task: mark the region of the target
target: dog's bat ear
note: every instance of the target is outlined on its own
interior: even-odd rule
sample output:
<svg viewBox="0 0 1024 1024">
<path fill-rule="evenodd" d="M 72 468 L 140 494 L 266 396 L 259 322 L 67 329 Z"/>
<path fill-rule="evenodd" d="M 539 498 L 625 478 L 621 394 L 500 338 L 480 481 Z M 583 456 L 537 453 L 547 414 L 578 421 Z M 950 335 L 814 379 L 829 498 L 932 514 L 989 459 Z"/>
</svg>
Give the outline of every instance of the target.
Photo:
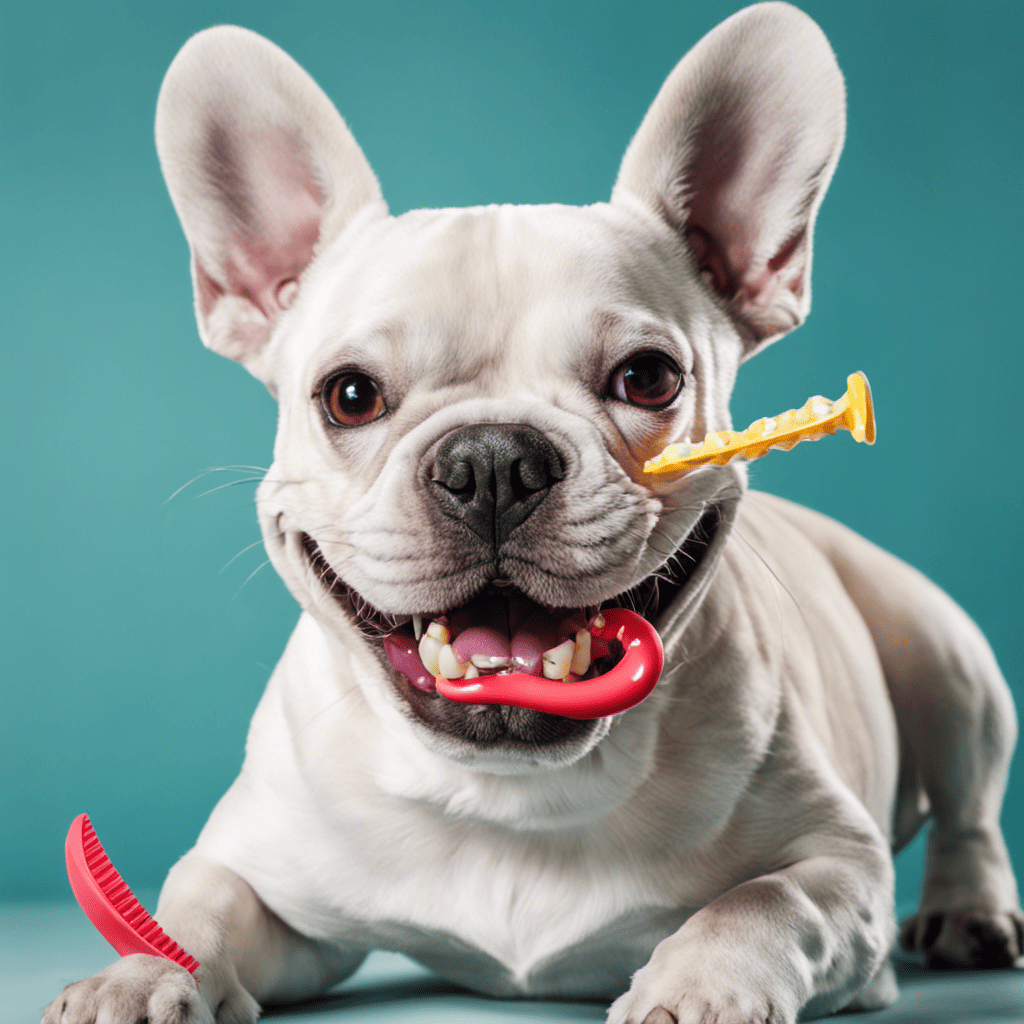
<svg viewBox="0 0 1024 1024">
<path fill-rule="evenodd" d="M 665 82 L 627 150 L 612 195 L 612 203 L 639 206 L 668 222 L 689 243 L 702 278 L 727 304 L 745 339 L 745 358 L 802 323 L 809 311 L 812 238 L 815 216 L 838 161 L 845 134 L 845 87 L 829 43 L 813 19 L 786 3 L 763 3 L 741 10 L 710 32 L 682 59 Z"/>
<path fill-rule="evenodd" d="M 267 346 L 279 314 L 295 301 L 304 273 L 316 254 L 355 222 L 383 216 L 387 213 L 375 175 L 339 113 L 309 75 L 285 53 L 258 34 L 233 26 L 219 26 L 199 33 L 187 42 L 168 69 L 157 103 L 156 140 L 162 170 L 192 252 L 192 271 L 199 332 L 206 346 L 240 362 L 275 390 Z"/>
</svg>

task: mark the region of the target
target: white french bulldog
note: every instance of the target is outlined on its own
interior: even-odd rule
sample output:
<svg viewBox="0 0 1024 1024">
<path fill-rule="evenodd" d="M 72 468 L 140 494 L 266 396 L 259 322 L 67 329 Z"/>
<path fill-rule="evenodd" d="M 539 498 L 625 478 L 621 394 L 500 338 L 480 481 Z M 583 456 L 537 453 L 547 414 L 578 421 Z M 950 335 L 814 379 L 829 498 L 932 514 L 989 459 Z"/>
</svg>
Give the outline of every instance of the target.
<svg viewBox="0 0 1024 1024">
<path fill-rule="evenodd" d="M 761 1024 L 891 1003 L 898 995 L 888 956 L 895 935 L 892 855 L 933 820 L 920 912 L 903 926 L 903 941 L 935 965 L 1010 966 L 1024 949 L 1024 921 L 998 817 L 1017 726 L 1011 698 L 987 643 L 962 610 L 920 574 L 824 516 L 747 489 L 736 463 L 667 478 L 644 476 L 643 463 L 670 442 L 730 427 L 728 402 L 739 363 L 801 323 L 809 310 L 812 226 L 844 141 L 844 83 L 827 40 L 809 17 L 781 2 L 743 9 L 704 38 L 672 72 L 628 148 L 609 204 L 416 211 L 390 218 L 371 168 L 331 102 L 287 55 L 251 31 L 219 26 L 191 38 L 169 69 L 156 111 L 159 158 L 190 245 L 199 330 L 207 346 L 244 364 L 281 403 L 274 462 L 257 497 L 269 557 L 305 610 L 252 721 L 243 770 L 161 892 L 157 919 L 201 964 L 195 980 L 169 960 L 134 955 L 65 990 L 44 1013 L 44 1024 L 254 1022 L 261 1006 L 320 994 L 353 972 L 371 949 L 400 950 L 454 982 L 497 996 L 609 997 L 611 1024 Z M 665 671 L 649 699 L 622 714 L 582 722 L 524 708 L 454 702 L 435 690 L 438 662 L 457 675 L 517 668 L 541 675 L 544 652 L 563 647 L 576 679 L 604 671 L 615 654 L 565 644 L 600 606 L 639 608 L 664 638 Z"/>
</svg>

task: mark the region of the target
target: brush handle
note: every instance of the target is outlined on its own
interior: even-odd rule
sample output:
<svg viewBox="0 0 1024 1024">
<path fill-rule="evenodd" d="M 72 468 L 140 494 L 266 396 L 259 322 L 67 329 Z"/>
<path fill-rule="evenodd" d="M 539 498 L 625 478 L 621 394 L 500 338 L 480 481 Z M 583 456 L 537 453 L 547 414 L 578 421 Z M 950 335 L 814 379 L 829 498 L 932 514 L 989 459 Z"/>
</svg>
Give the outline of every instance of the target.
<svg viewBox="0 0 1024 1024">
<path fill-rule="evenodd" d="M 626 609 L 612 608 L 601 612 L 602 626 L 591 624 L 588 628 L 592 635 L 607 640 L 618 640 L 625 649 L 624 656 L 612 670 L 593 679 L 567 683 L 522 673 L 515 673 L 478 676 L 470 681 L 449 680 L 439 674 L 436 679 L 437 690 L 448 699 L 467 703 L 513 705 L 579 720 L 595 719 L 623 712 L 643 701 L 653 689 L 660 678 L 664 658 L 661 640 L 654 627 L 640 616 Z"/>
<path fill-rule="evenodd" d="M 789 450 L 802 440 L 817 440 L 840 429 L 848 429 L 857 441 L 873 444 L 875 439 L 875 421 L 870 389 L 866 376 L 858 370 L 847 378 L 847 392 L 833 403 L 821 396 L 813 396 L 799 409 L 791 409 L 775 417 L 758 419 L 743 432 L 721 431 L 709 433 L 699 446 L 671 444 L 661 454 L 645 463 L 644 470 L 647 474 L 684 473 L 706 464 L 724 465 L 736 458 L 751 460 L 759 459 L 773 449 Z"/>
<path fill-rule="evenodd" d="M 140 953 L 172 959 L 193 974 L 200 963 L 161 930 L 156 921 L 147 913 L 113 866 L 102 847 L 87 815 L 81 813 L 71 824 L 65 846 L 66 861 L 69 880 L 76 899 L 88 918 L 120 956 L 126 956 Z"/>
</svg>

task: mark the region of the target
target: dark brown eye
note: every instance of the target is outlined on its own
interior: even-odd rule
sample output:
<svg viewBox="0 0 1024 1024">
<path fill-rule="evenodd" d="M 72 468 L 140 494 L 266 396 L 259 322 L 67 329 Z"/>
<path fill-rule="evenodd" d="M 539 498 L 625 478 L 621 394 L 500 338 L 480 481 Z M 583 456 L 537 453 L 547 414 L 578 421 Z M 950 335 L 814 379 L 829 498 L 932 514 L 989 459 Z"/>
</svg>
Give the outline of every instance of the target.
<svg viewBox="0 0 1024 1024">
<path fill-rule="evenodd" d="M 610 381 L 609 390 L 612 396 L 631 405 L 654 409 L 664 408 L 674 400 L 682 384 L 682 374 L 674 362 L 667 357 L 656 353 L 644 353 L 630 359 L 617 368 Z"/>
<path fill-rule="evenodd" d="M 345 371 L 327 380 L 321 393 L 322 406 L 330 421 L 337 426 L 358 426 L 375 420 L 385 412 L 385 405 L 376 382 L 366 374 L 356 371 Z"/>
</svg>

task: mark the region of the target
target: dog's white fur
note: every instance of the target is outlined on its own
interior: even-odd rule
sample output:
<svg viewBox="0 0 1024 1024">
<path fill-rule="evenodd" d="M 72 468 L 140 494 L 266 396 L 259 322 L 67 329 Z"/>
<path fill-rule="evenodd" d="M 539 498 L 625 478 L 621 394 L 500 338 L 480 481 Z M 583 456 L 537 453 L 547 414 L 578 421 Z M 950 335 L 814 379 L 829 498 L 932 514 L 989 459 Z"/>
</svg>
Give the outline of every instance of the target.
<svg viewBox="0 0 1024 1024">
<path fill-rule="evenodd" d="M 746 488 L 741 468 L 711 468 L 668 482 L 643 478 L 642 463 L 669 441 L 730 427 L 728 401 L 739 362 L 800 323 L 809 311 L 812 224 L 843 144 L 845 99 L 842 78 L 822 31 L 796 8 L 771 2 L 743 10 L 708 35 L 672 72 L 627 151 L 610 203 L 580 209 L 557 206 L 418 211 L 390 219 L 373 173 L 335 109 L 309 77 L 273 44 L 239 28 L 214 28 L 191 39 L 170 68 L 158 105 L 157 140 L 168 185 L 191 246 L 200 335 L 211 348 L 240 361 L 275 393 L 282 409 L 273 465 L 257 495 L 267 551 L 305 611 L 252 721 L 243 770 L 161 892 L 159 922 L 202 962 L 198 987 L 172 962 L 132 956 L 58 996 L 43 1022 L 222 1021 L 253 1021 L 259 1004 L 310 996 L 346 977 L 372 948 L 401 950 L 461 984 L 499 995 L 615 996 L 610 1022 L 792 1022 L 797 1014 L 886 1005 L 897 994 L 887 957 L 894 935 L 892 853 L 934 818 L 920 914 L 906 926 L 907 942 L 951 963 L 980 963 L 988 946 L 1016 956 L 1024 923 L 997 818 L 1016 730 L 1012 701 L 985 640 L 960 609 L 919 574 L 829 519 Z M 399 616 L 458 605 L 497 571 L 458 522 L 431 514 L 428 466 L 449 431 L 479 422 L 526 424 L 548 437 L 566 463 L 565 477 L 501 549 L 501 574 L 540 602 L 575 607 L 609 600 L 662 567 L 710 507 L 720 523 L 697 569 L 657 622 L 668 656 L 659 688 L 636 710 L 580 726 L 555 741 L 485 743 L 417 716 L 343 606 L 325 591 L 302 551 L 301 533 L 313 537 L 339 577 L 373 607 Z M 681 397 L 665 412 L 651 412 L 607 396 L 608 375 L 630 355 L 655 348 L 685 371 Z M 358 367 L 382 383 L 388 414 L 360 428 L 330 428 L 315 397 L 320 380 L 342 366 Z"/>
</svg>

